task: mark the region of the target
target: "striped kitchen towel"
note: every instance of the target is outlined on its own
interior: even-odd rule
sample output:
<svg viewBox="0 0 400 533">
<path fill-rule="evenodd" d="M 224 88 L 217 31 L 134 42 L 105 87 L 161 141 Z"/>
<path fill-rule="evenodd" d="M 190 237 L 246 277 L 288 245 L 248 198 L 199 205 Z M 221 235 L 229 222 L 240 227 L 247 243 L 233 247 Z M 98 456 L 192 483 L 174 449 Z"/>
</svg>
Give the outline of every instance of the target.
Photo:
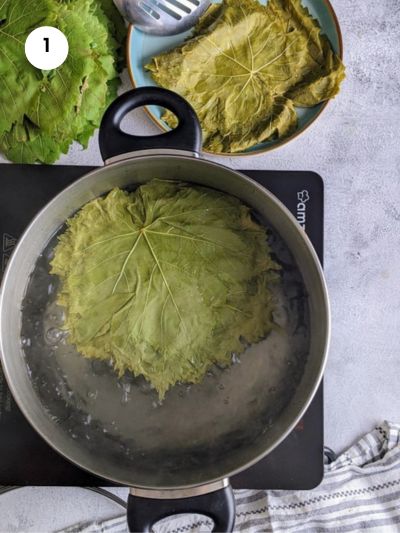
<svg viewBox="0 0 400 533">
<path fill-rule="evenodd" d="M 253 491 L 243 490 L 235 492 L 237 509 L 235 531 L 253 533 L 329 533 L 362 532 L 390 533 L 400 532 L 400 425 L 385 422 L 363 438 L 326 467 L 324 479 L 319 487 L 310 491 Z M 199 533 L 211 530 L 211 521 L 202 516 L 188 515 L 163 520 L 154 527 L 154 533 Z M 125 515 L 101 523 L 81 524 L 65 530 L 65 533 L 127 533 Z"/>
</svg>

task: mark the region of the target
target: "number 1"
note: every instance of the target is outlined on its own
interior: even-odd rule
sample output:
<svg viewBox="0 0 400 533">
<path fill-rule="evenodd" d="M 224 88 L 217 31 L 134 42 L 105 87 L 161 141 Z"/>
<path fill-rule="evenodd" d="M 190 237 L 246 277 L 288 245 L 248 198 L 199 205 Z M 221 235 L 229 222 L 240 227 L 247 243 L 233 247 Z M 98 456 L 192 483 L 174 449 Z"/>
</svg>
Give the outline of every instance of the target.
<svg viewBox="0 0 400 533">
<path fill-rule="evenodd" d="M 45 41 L 45 52 L 49 52 L 49 38 L 46 37 L 42 39 Z"/>
</svg>

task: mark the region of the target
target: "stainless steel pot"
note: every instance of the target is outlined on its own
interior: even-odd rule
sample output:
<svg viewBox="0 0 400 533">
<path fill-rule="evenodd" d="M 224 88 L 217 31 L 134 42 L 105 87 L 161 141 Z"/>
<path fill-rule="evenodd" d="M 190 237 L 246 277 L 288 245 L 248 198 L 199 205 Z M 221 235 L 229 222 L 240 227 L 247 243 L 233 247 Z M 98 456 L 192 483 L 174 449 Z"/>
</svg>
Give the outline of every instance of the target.
<svg viewBox="0 0 400 533">
<path fill-rule="evenodd" d="M 100 146 L 105 166 L 84 176 L 54 198 L 34 219 L 21 238 L 4 275 L 0 304 L 0 324 L 2 364 L 10 388 L 21 410 L 38 433 L 58 452 L 81 467 L 106 479 L 132 487 L 129 503 L 128 520 L 131 531 L 149 531 L 153 523 L 170 514 L 196 512 L 210 516 L 215 522 L 215 531 L 231 531 L 234 523 L 234 501 L 228 477 L 255 463 L 271 451 L 290 433 L 309 405 L 321 380 L 326 360 L 330 326 L 328 298 L 322 270 L 315 252 L 307 237 L 291 214 L 274 196 L 254 181 L 237 172 L 199 157 L 201 138 L 199 123 L 192 108 L 176 94 L 161 89 L 143 88 L 126 93 L 115 101 L 106 112 L 100 130 Z M 122 405 L 116 396 L 117 378 L 105 364 L 98 372 L 91 362 L 70 351 L 58 356 L 43 341 L 45 320 L 49 302 L 48 293 L 40 288 L 41 279 L 50 279 L 47 254 L 55 234 L 68 218 L 87 202 L 115 187 L 132 188 L 155 177 L 180 180 L 218 189 L 239 198 L 271 227 L 279 243 L 288 249 L 285 258 L 292 257 L 287 280 L 297 271 L 294 286 L 300 285 L 307 306 L 303 309 L 302 328 L 307 321 L 307 332 L 298 333 L 298 326 L 293 321 L 298 310 L 288 303 L 281 330 L 244 353 L 241 364 L 230 370 L 219 371 L 189 392 L 169 393 L 161 406 L 152 407 L 154 400 L 151 391 L 144 392 L 133 380 L 131 401 Z M 131 109 L 150 104 L 161 105 L 173 111 L 179 119 L 179 125 L 174 131 L 153 137 L 132 136 L 121 131 L 121 120 Z M 286 380 L 289 371 L 285 361 L 291 358 L 297 361 L 296 384 L 288 387 Z M 29 345 L 21 343 L 21 331 L 33 327 Z M 96 388 L 97 394 L 87 395 L 85 387 Z M 88 413 L 93 423 L 86 422 Z"/>
</svg>

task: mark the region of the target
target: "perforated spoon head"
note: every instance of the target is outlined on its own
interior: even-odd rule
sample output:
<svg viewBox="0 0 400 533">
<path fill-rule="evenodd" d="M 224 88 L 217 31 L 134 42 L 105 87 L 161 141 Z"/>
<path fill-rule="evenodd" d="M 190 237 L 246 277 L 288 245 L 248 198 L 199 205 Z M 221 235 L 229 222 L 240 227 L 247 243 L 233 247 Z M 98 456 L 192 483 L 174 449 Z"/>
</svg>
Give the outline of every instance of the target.
<svg viewBox="0 0 400 533">
<path fill-rule="evenodd" d="M 194 26 L 202 14 L 210 4 L 210 0 L 114 0 L 114 2 L 125 19 L 137 28 L 146 33 L 164 36 L 177 34 L 185 31 Z"/>
</svg>

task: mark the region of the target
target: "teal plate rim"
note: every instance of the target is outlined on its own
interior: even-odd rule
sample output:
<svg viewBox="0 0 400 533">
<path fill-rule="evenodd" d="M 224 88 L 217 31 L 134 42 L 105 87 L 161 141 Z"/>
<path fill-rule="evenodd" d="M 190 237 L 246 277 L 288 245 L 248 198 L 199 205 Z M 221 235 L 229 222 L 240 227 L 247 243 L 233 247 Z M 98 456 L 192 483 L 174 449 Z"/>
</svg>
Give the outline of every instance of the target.
<svg viewBox="0 0 400 533">
<path fill-rule="evenodd" d="M 330 102 L 329 100 L 306 110 L 305 109 L 306 118 L 303 124 L 299 123 L 298 129 L 290 136 L 281 140 L 265 141 L 245 150 L 241 152 L 213 152 L 209 150 L 203 149 L 203 152 L 214 156 L 237 157 L 260 155 L 281 147 L 303 134 L 320 116 Z M 301 0 L 310 10 L 312 15 L 317 19 L 321 26 L 322 30 L 328 37 L 335 51 L 343 61 L 343 37 L 338 19 L 330 0 Z M 134 72 L 134 65 L 133 58 L 135 51 L 135 35 L 139 34 L 145 38 L 156 39 L 169 39 L 164 37 L 150 36 L 144 34 L 138 30 L 131 24 L 129 27 L 126 44 L 126 48 L 127 66 L 130 79 L 133 88 L 137 88 L 145 85 L 157 86 L 148 75 L 149 83 L 144 84 L 137 81 Z M 170 130 L 169 126 L 161 119 L 161 108 L 154 106 L 145 106 L 144 110 L 153 123 L 157 125 L 162 131 L 166 132 Z M 321 22 L 321 8 L 330 20 L 330 31 L 331 35 L 328 34 L 327 27 Z M 182 41 L 191 31 L 173 37 L 180 39 L 175 45 Z M 318 8 L 313 8 L 313 4 L 317 4 Z M 139 70 L 145 72 L 142 66 Z"/>
</svg>

